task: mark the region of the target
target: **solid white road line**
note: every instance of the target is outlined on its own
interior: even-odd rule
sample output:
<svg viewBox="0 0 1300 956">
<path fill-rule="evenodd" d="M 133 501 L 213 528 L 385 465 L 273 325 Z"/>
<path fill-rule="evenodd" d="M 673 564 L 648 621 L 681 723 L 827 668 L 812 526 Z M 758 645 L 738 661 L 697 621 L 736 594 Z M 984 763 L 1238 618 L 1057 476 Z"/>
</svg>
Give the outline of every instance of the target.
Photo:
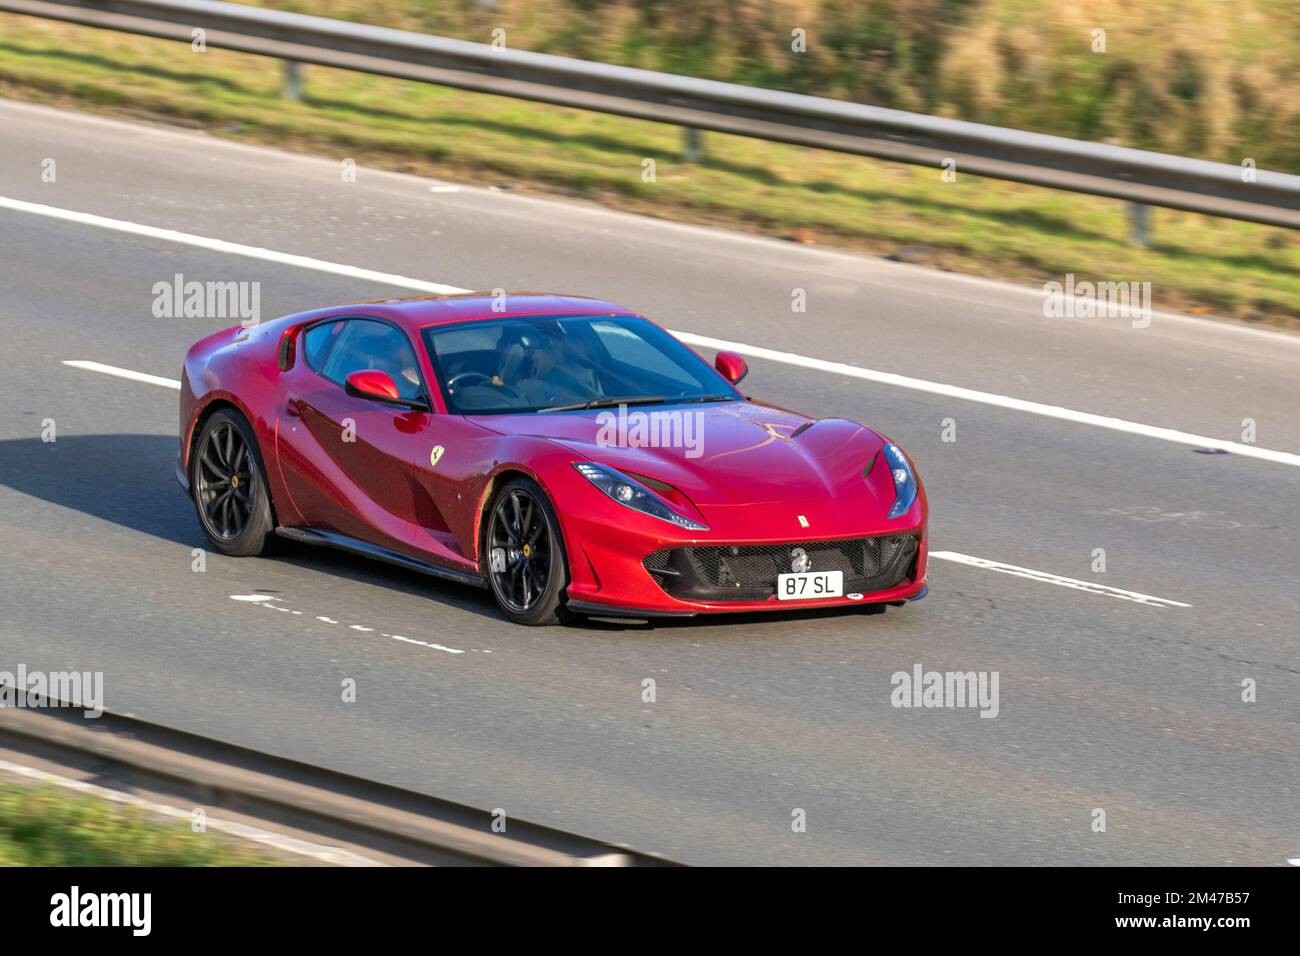
<svg viewBox="0 0 1300 956">
<path fill-rule="evenodd" d="M 177 390 L 181 388 L 181 381 L 121 368 L 91 361 L 77 360 L 66 360 L 61 363 L 70 367 L 91 371 Z"/>
<path fill-rule="evenodd" d="M 232 821 L 215 819 L 205 814 L 205 827 L 245 840 L 328 864 L 344 866 L 387 866 L 388 864 L 338 848 L 317 844 Z M 153 801 L 136 796 L 12 762 L 0 760 L 0 772 L 56 786 L 79 793 L 135 807 L 153 814 L 190 822 L 193 818 L 193 812 Z"/>
<path fill-rule="evenodd" d="M 1244 456 L 1300 468 L 1300 455 L 1115 418 L 861 367 L 674 330 L 676 336 L 688 344 L 735 351 L 753 357 L 943 396 L 1185 445 L 1222 450 Z M 472 290 L 267 249 L 0 196 L 0 208 L 226 253 L 398 287 L 441 294 L 458 294 Z"/>
<path fill-rule="evenodd" d="M 928 556 L 932 559 L 944 560 L 1008 574 L 1033 580 L 1159 607 L 1191 607 L 1192 605 L 1159 597 L 1071 578 L 949 551 L 931 551 Z"/>
<path fill-rule="evenodd" d="M 913 390 L 1037 415 L 1187 445 L 1223 450 L 1240 455 L 1292 466 L 1300 466 L 1300 454 L 1271 450 L 1252 445 L 1224 440 L 1026 400 L 819 359 L 673 330 L 674 335 L 687 344 L 722 350 L 729 350 L 757 358 Z"/>
<path fill-rule="evenodd" d="M 288 253 L 156 227 L 0 196 L 0 208 L 29 213 L 55 219 L 194 247 L 216 252 L 333 274 L 365 281 L 440 294 L 453 294 L 466 291 L 455 287 Z"/>
</svg>

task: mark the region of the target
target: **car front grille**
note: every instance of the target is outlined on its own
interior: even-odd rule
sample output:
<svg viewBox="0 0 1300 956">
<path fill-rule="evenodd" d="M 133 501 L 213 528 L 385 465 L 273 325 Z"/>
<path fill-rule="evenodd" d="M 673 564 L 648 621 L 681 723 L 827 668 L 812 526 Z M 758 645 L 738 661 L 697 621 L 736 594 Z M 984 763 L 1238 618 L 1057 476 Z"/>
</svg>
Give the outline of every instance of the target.
<svg viewBox="0 0 1300 956">
<path fill-rule="evenodd" d="M 778 575 L 794 571 L 797 548 L 807 556 L 807 571 L 842 571 L 845 593 L 883 591 L 898 585 L 912 573 L 920 539 L 912 533 L 828 541 L 813 541 L 764 545 L 730 545 L 674 548 L 655 551 L 642 561 L 647 570 L 668 594 L 685 600 L 706 601 L 761 601 L 774 594 Z"/>
</svg>

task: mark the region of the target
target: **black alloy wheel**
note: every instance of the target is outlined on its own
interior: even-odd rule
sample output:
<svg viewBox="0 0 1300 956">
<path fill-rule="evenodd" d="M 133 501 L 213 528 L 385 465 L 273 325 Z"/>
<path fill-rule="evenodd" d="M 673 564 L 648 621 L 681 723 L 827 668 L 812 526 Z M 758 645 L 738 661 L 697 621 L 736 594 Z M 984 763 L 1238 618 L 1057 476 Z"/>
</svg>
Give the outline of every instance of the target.
<svg viewBox="0 0 1300 956">
<path fill-rule="evenodd" d="M 502 610 L 514 621 L 525 624 L 555 624 L 563 614 L 561 591 L 567 583 L 567 570 L 557 519 L 543 491 L 529 479 L 515 478 L 505 484 L 493 500 L 485 541 L 487 569 L 491 587 Z"/>
<path fill-rule="evenodd" d="M 208 432 L 198 452 L 196 500 L 202 512 L 206 529 L 215 537 L 224 541 L 233 541 L 245 529 L 252 514 L 253 502 L 252 497 L 256 490 L 251 474 L 253 465 L 246 443 L 232 422 L 224 421 Z"/>
<path fill-rule="evenodd" d="M 223 409 L 213 414 L 204 425 L 193 453 L 191 480 L 193 497 L 201 526 L 212 545 L 221 553 L 234 556 L 256 556 L 267 550 L 273 536 L 274 520 L 260 453 L 250 425 L 237 411 Z"/>
</svg>

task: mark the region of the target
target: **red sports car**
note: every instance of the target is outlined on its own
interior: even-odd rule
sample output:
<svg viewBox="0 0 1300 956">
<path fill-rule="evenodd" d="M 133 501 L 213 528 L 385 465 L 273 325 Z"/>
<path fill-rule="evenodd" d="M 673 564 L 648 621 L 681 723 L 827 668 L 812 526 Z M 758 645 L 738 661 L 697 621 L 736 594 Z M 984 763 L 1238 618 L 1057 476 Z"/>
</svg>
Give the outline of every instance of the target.
<svg viewBox="0 0 1300 956">
<path fill-rule="evenodd" d="M 214 333 L 189 349 L 182 374 L 178 476 L 213 547 L 226 555 L 258 556 L 282 538 L 332 546 L 491 590 L 505 615 L 522 624 L 547 624 L 574 615 L 651 617 L 811 607 L 897 604 L 926 595 L 926 499 L 914 466 L 899 447 L 869 427 L 839 419 L 815 419 L 747 398 L 735 388 L 748 371 L 741 355 L 722 351 L 712 367 L 660 326 L 606 301 L 541 294 L 465 294 L 332 307 Z"/>
</svg>

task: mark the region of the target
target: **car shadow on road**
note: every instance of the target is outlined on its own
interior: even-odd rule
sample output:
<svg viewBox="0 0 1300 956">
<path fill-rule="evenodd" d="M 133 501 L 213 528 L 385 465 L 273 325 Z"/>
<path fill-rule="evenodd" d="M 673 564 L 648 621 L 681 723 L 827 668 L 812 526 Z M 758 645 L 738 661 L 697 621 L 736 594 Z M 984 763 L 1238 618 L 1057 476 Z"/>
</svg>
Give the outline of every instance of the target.
<svg viewBox="0 0 1300 956">
<path fill-rule="evenodd" d="M 192 547 L 203 547 L 205 540 L 190 504 L 174 478 L 177 442 L 174 436 L 136 434 L 72 435 L 61 434 L 51 443 L 37 438 L 0 440 L 0 486 L 159 538 Z"/>
<path fill-rule="evenodd" d="M 275 556 L 275 561 L 314 572 L 328 574 L 410 595 L 499 621 L 505 620 L 488 590 L 449 581 L 376 560 L 332 549 L 285 541 L 279 543 L 280 549 Z"/>
<path fill-rule="evenodd" d="M 208 548 L 191 503 L 175 479 L 177 440 L 175 436 L 136 434 L 105 434 L 101 435 L 60 435 L 49 444 L 38 438 L 0 440 L 0 486 L 188 548 Z M 502 618 L 489 593 L 341 552 L 278 541 L 277 553 L 268 560 L 429 599 L 491 618 Z"/>
<path fill-rule="evenodd" d="M 703 627 L 731 626 L 741 628 L 781 622 L 789 623 L 881 615 L 888 609 L 882 605 L 849 606 L 745 612 L 721 614 L 700 614 L 693 617 L 662 617 L 644 619 L 630 618 L 589 618 L 581 626 L 591 629 L 605 631 L 666 631 L 677 629 L 687 631 Z"/>
</svg>

